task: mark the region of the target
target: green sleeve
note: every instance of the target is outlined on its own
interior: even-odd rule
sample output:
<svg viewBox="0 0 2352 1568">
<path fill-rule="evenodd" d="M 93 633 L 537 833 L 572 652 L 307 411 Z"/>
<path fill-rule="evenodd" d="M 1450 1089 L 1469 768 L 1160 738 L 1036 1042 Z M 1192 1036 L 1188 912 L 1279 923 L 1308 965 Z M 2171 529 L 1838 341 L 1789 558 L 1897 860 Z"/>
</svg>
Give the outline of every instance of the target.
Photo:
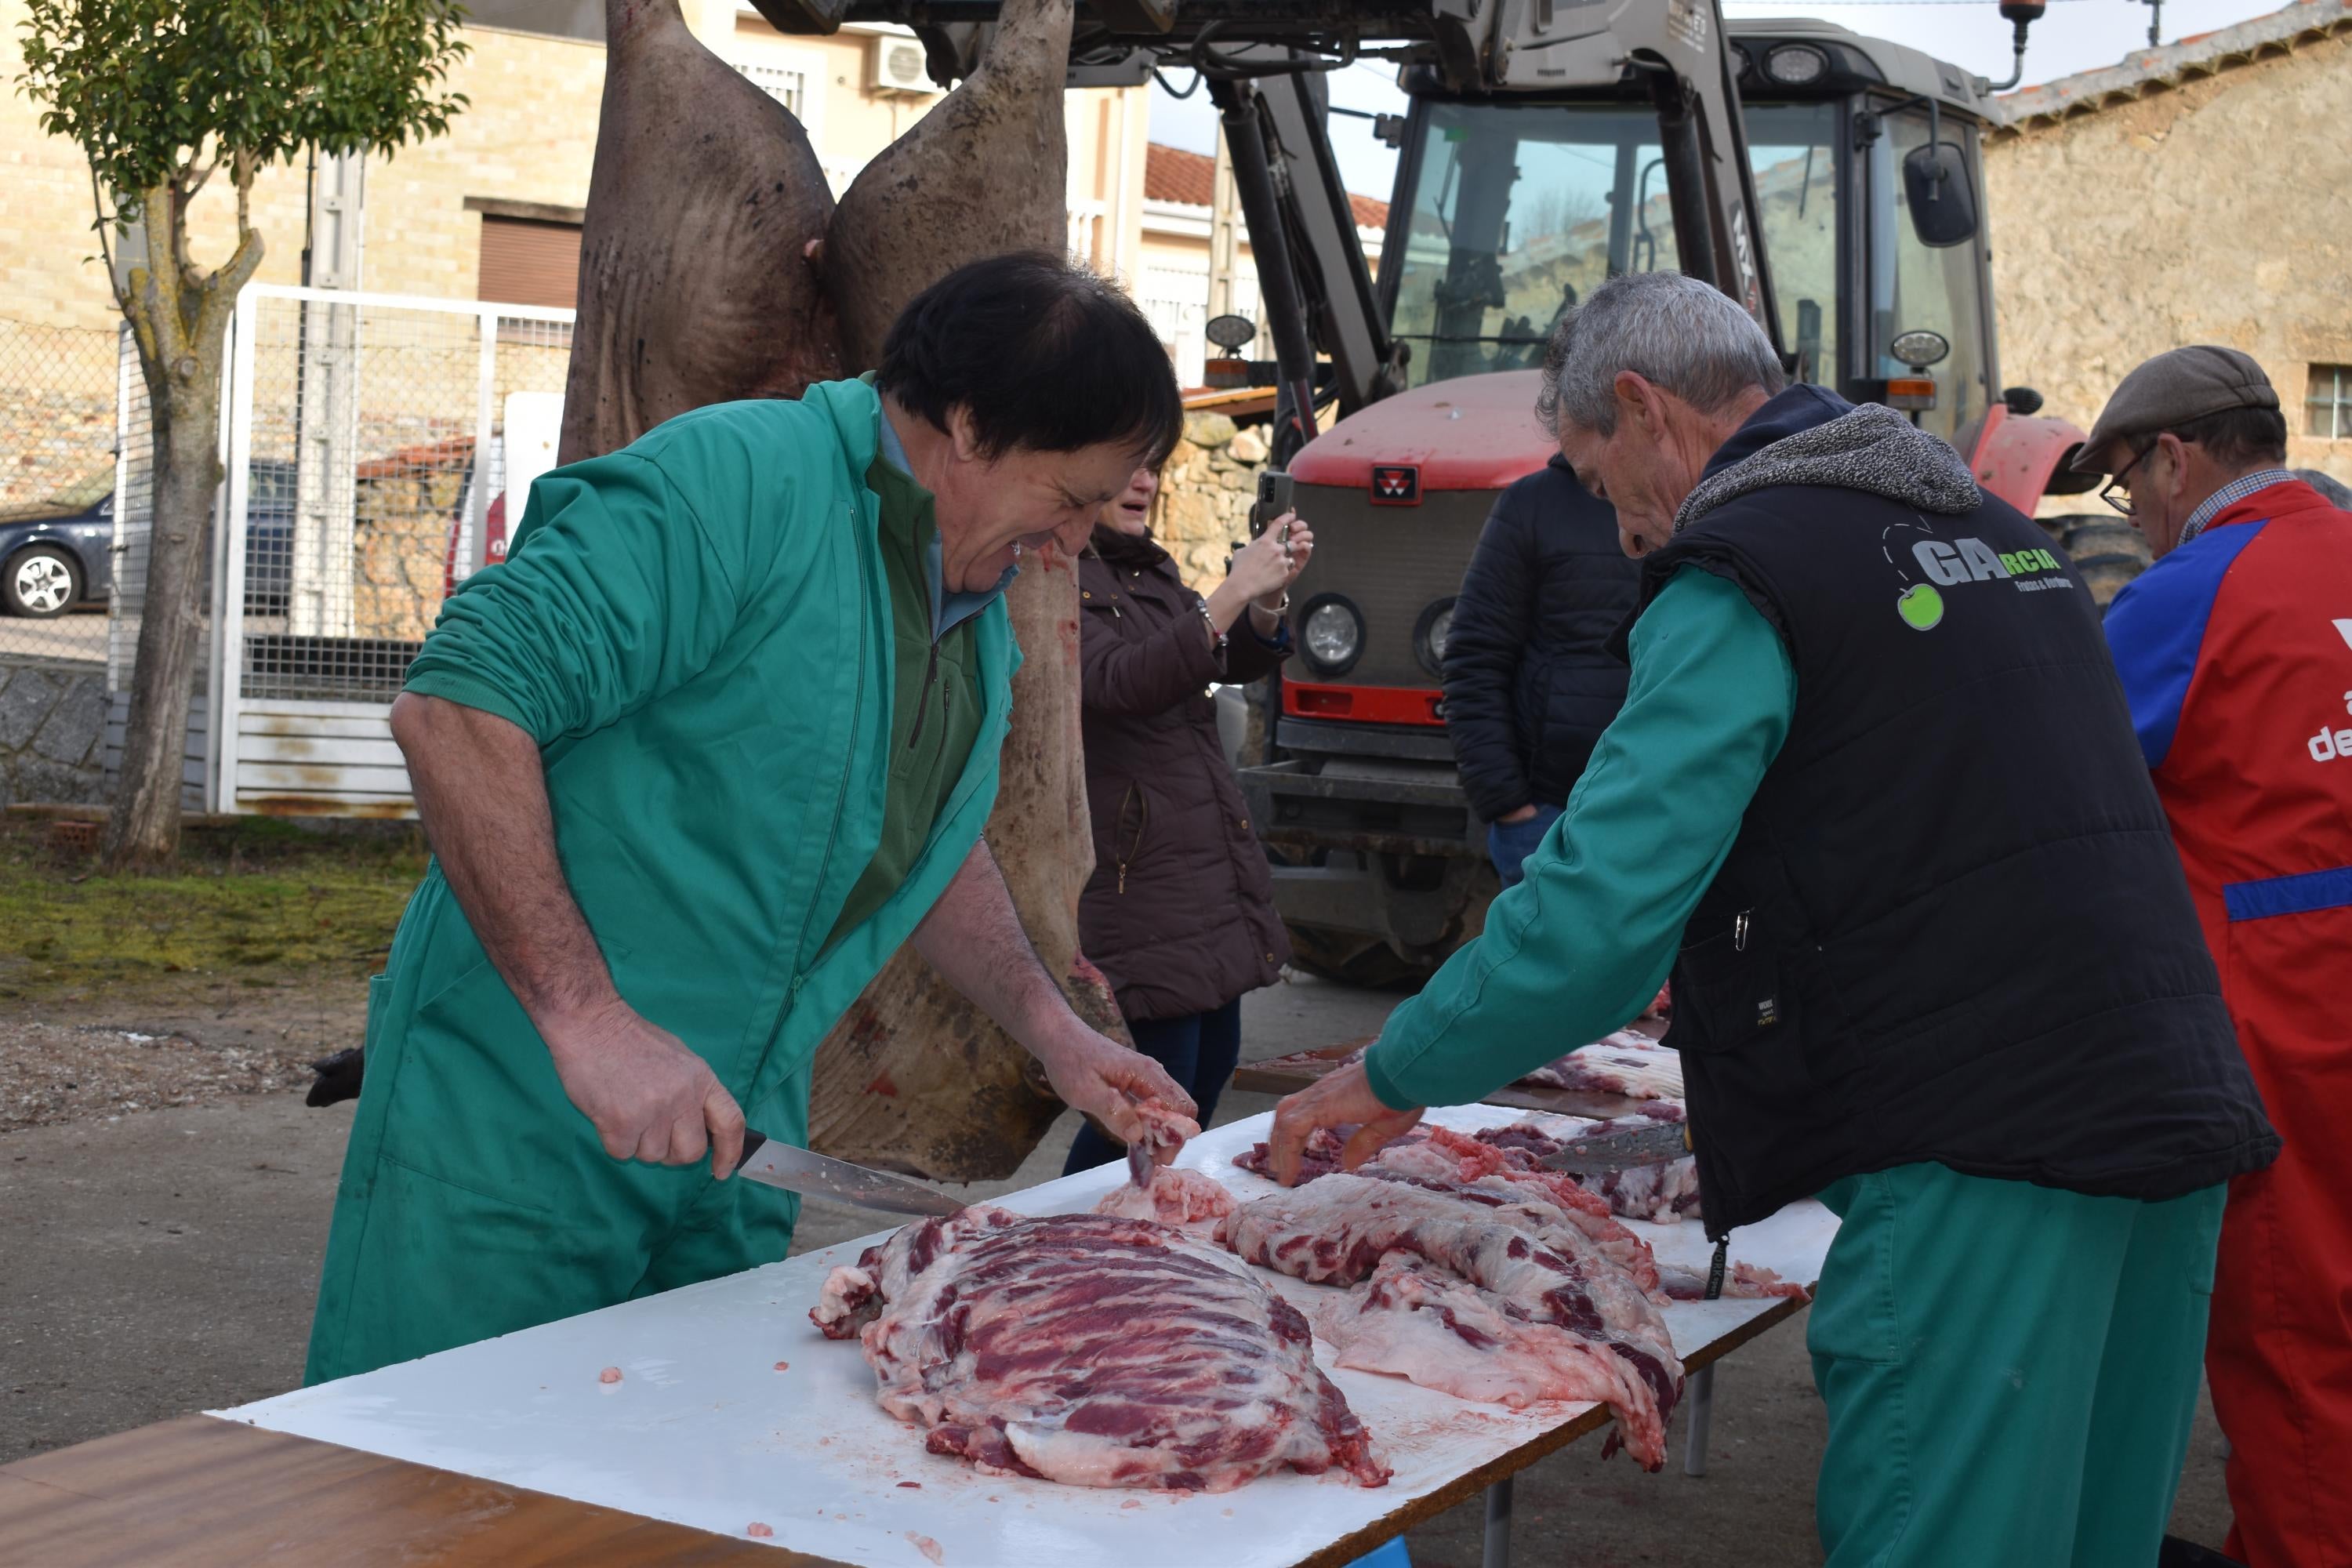
<svg viewBox="0 0 2352 1568">
<path fill-rule="evenodd" d="M 1525 867 L 1525 879 L 1495 899 L 1482 936 L 1456 952 L 1422 992 L 1395 1009 L 1366 1061 L 1370 1088 L 1391 1107 L 1472 1102 L 1578 1045 L 1599 1037 L 1640 1014 L 1669 973 L 1685 923 L 1727 854 L 1748 803 L 1786 737 L 1794 706 L 1794 673 L 1781 639 L 1734 584 L 1687 566 L 1653 601 L 1632 630 L 1630 691 L 1558 820 Z"/>
<path fill-rule="evenodd" d="M 492 712 L 521 727 L 541 745 L 608 724 L 677 687 L 709 664 L 735 624 L 744 568 L 740 535 L 715 538 L 661 467 L 627 450 L 554 469 L 533 483 L 524 519 L 507 561 L 473 574 L 448 601 L 406 677 L 404 689 Z"/>
</svg>

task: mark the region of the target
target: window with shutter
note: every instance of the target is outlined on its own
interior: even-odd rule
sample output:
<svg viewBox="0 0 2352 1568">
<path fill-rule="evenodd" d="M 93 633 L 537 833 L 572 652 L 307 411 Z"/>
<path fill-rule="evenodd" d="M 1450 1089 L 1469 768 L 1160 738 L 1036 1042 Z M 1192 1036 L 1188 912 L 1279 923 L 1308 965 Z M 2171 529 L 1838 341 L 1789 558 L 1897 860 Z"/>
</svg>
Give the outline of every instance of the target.
<svg viewBox="0 0 2352 1568">
<path fill-rule="evenodd" d="M 482 218 L 480 261 L 477 298 L 485 301 L 561 308 L 575 307 L 582 230 L 578 224 L 486 215 Z"/>
</svg>

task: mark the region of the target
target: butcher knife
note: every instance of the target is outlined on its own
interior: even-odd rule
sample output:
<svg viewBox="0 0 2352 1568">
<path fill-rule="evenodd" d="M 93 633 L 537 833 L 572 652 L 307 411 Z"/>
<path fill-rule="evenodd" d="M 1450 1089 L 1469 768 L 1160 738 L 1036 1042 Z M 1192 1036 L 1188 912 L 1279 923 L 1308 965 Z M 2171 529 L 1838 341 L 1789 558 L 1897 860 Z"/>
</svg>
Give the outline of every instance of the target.
<svg viewBox="0 0 2352 1568">
<path fill-rule="evenodd" d="M 1540 1166 L 1580 1175 L 1601 1175 L 1631 1168 L 1660 1164 L 1690 1153 L 1691 1148 L 1686 1123 L 1648 1122 L 1632 1128 L 1612 1130 L 1565 1142 L 1558 1151 L 1539 1158 Z"/>
<path fill-rule="evenodd" d="M 892 1174 L 823 1155 L 775 1140 L 750 1128 L 745 1129 L 743 1156 L 734 1173 L 769 1185 L 861 1207 L 901 1214 L 939 1216 L 953 1215 L 969 1205 L 962 1200 Z"/>
</svg>

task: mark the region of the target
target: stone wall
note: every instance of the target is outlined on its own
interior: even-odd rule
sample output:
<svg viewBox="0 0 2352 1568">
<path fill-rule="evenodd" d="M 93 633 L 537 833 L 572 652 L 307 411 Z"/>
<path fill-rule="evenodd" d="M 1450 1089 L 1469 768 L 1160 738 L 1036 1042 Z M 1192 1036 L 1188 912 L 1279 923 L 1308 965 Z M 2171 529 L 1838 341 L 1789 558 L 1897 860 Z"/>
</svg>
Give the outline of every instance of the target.
<svg viewBox="0 0 2352 1568">
<path fill-rule="evenodd" d="M 1209 593 L 1224 579 L 1226 560 L 1234 545 L 1248 540 L 1248 512 L 1255 500 L 1257 475 L 1270 454 L 1263 427 L 1238 428 L 1231 418 L 1216 413 L 1193 413 L 1185 418 L 1184 434 L 1162 471 L 1162 487 L 1153 512 L 1153 533 L 1174 558 L 1186 582 L 1202 594 Z"/>
<path fill-rule="evenodd" d="M 2003 383 L 2042 390 L 2048 410 L 2088 428 L 2120 377 L 2149 356 L 2188 343 L 2238 346 L 2261 361 L 2279 392 L 2290 431 L 2289 462 L 2352 481 L 2352 439 L 2308 437 L 2305 400 L 2310 365 L 2352 363 L 2352 137 L 2345 133 L 2345 105 L 2352 100 L 2352 38 L 2336 37 L 2061 122 L 1996 133 L 1985 148 Z M 2070 498 L 2078 510 L 2101 510 L 2088 496 Z"/>
<path fill-rule="evenodd" d="M 421 642 L 441 610 L 451 521 L 462 500 L 471 458 L 472 440 L 462 438 L 399 453 L 379 463 L 362 464 L 356 487 L 352 597 L 352 636 Z"/>
<path fill-rule="evenodd" d="M 0 660 L 0 805 L 26 802 L 55 804 L 97 804 L 106 799 L 102 755 L 107 703 L 103 668 Z"/>
</svg>

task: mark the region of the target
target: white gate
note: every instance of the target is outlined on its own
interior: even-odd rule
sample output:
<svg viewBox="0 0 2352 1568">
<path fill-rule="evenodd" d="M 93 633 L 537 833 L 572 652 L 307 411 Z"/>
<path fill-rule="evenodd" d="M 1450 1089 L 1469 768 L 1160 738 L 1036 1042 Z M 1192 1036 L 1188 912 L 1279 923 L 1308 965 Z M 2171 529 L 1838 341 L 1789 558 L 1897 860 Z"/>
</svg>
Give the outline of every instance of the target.
<svg viewBox="0 0 2352 1568">
<path fill-rule="evenodd" d="M 226 489 L 215 546 L 205 767 L 207 804 L 216 810 L 264 814 L 405 816 L 414 813 L 407 775 L 389 729 L 388 708 L 450 587 L 504 548 L 507 449 L 514 446 L 516 522 L 526 480 L 549 465 L 569 358 L 573 311 L 255 284 L 240 296 L 232 342 Z"/>
</svg>

